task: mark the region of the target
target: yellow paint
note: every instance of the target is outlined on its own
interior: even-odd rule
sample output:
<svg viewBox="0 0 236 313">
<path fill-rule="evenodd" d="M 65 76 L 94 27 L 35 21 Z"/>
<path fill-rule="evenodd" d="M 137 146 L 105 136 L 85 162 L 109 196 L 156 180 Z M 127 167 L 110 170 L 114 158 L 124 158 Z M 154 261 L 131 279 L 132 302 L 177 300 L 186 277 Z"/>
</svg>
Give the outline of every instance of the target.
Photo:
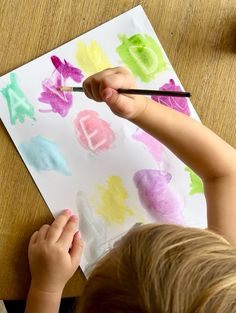
<svg viewBox="0 0 236 313">
<path fill-rule="evenodd" d="M 121 178 L 117 176 L 110 176 L 107 181 L 107 186 L 105 187 L 98 185 L 97 188 L 99 192 L 101 199 L 100 205 L 97 210 L 97 214 L 102 216 L 106 221 L 110 223 L 112 222 L 120 224 L 124 223 L 125 219 L 129 216 L 134 215 L 134 212 L 127 206 L 125 202 L 128 197 L 128 192 L 124 187 Z"/>
<path fill-rule="evenodd" d="M 105 53 L 99 45 L 96 40 L 94 40 L 87 46 L 83 41 L 79 41 L 77 45 L 76 58 L 79 66 L 81 70 L 85 72 L 88 76 L 103 70 L 107 68 L 112 66 L 107 57 Z"/>
</svg>

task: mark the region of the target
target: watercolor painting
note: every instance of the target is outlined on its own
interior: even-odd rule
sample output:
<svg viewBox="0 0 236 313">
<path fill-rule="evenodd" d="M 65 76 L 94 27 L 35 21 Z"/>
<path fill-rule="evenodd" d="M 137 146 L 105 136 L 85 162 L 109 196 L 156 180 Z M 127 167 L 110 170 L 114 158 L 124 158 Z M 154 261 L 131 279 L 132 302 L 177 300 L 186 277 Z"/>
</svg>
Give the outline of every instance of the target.
<svg viewBox="0 0 236 313">
<path fill-rule="evenodd" d="M 85 243 L 85 251 L 81 266 L 87 274 L 95 262 L 108 250 L 132 227 L 138 223 L 174 223 L 206 228 L 206 206 L 201 179 L 190 169 L 173 155 L 163 144 L 143 130 L 130 122 L 113 114 L 104 102 L 98 103 L 86 97 L 84 93 L 73 93 L 60 91 L 59 86 L 82 86 L 83 82 L 88 76 L 110 67 L 125 66 L 133 73 L 138 88 L 182 91 L 184 89 L 169 61 L 146 15 L 141 6 L 137 6 L 129 11 L 28 63 L 0 77 L 0 116 L 28 170 L 52 213 L 55 217 L 65 208 L 70 208 L 74 213 L 79 215 L 79 227 Z M 152 96 L 153 100 L 200 121 L 189 99 L 173 97 Z"/>
<path fill-rule="evenodd" d="M 189 173 L 190 179 L 190 188 L 189 195 L 191 195 L 200 194 L 204 192 L 203 182 L 202 181 L 200 177 L 193 172 L 190 168 L 186 167 L 185 170 L 185 171 Z"/>
<path fill-rule="evenodd" d="M 164 147 L 159 141 L 144 131 L 139 129 L 131 136 L 136 140 L 143 143 L 153 157 L 157 162 L 160 162 L 162 159 L 162 155 Z"/>
<path fill-rule="evenodd" d="M 111 176 L 107 179 L 107 183 L 105 187 L 101 185 L 97 185 L 97 189 L 100 195 L 100 202 L 96 211 L 98 215 L 102 217 L 106 222 L 111 223 L 123 224 L 128 216 L 133 215 L 134 211 L 125 203 L 128 198 L 128 193 L 124 186 L 122 181 L 119 176 Z"/>
<path fill-rule="evenodd" d="M 97 152 L 107 150 L 112 146 L 115 139 L 115 135 L 110 126 L 106 121 L 99 118 L 98 113 L 94 111 L 90 110 L 83 110 L 78 113 L 74 121 L 74 123 L 76 130 L 78 141 L 84 148 L 93 152 Z"/>
<path fill-rule="evenodd" d="M 58 171 L 66 175 L 70 175 L 69 168 L 66 161 L 60 152 L 58 145 L 55 143 L 42 136 L 38 135 L 39 136 L 34 137 L 28 142 L 21 143 L 19 146 L 19 150 L 21 153 L 26 163 L 37 171 L 39 172 L 44 171 L 48 171 L 53 170 Z"/>
<path fill-rule="evenodd" d="M 89 76 L 93 74 L 103 70 L 107 68 L 112 67 L 112 65 L 108 59 L 108 58 L 97 41 L 93 40 L 89 45 L 87 45 L 82 41 L 78 41 L 77 46 L 76 56 L 77 62 L 80 68 Z"/>
<path fill-rule="evenodd" d="M 57 113 L 64 117 L 68 114 L 73 102 L 73 95 L 70 93 L 58 90 L 60 86 L 65 86 L 68 78 L 71 78 L 74 82 L 80 83 L 84 77 L 82 73 L 79 69 L 74 67 L 64 59 L 64 63 L 55 55 L 51 57 L 51 61 L 55 67 L 55 71 L 51 78 L 43 80 L 42 85 L 43 89 L 38 100 L 43 103 L 49 104 L 52 107 L 49 109 L 38 109 L 42 113 L 48 113 L 50 112 Z"/>
<path fill-rule="evenodd" d="M 107 233 L 104 221 L 100 217 L 96 215 L 82 191 L 79 191 L 76 196 L 77 212 L 79 215 L 79 227 L 80 231 L 86 239 L 86 244 L 84 248 L 84 253 L 85 257 L 89 264 L 93 264 L 104 252 L 104 246 L 107 242 Z"/>
<path fill-rule="evenodd" d="M 134 75 L 139 77 L 143 82 L 148 82 L 154 79 L 157 74 L 165 70 L 167 66 L 160 48 L 152 37 L 148 35 L 136 34 L 128 38 L 124 35 L 119 35 L 119 37 L 121 44 L 116 50 L 120 56 L 125 65 L 131 70 Z"/>
<path fill-rule="evenodd" d="M 157 222 L 162 223 L 167 223 L 184 224 L 184 221 L 181 208 L 181 202 L 172 190 L 168 186 L 172 178 L 171 174 L 165 171 L 146 169 L 137 172 L 134 176 L 134 181 L 137 188 L 141 203 L 144 207 Z"/>
<path fill-rule="evenodd" d="M 189 116 L 190 116 L 190 110 L 188 105 L 187 98 L 175 97 L 154 96 L 153 96 L 151 98 L 155 101 L 160 103 L 166 106 L 176 110 Z M 159 89 L 165 91 L 170 91 L 168 90 L 175 91 L 182 91 L 181 87 L 176 85 L 174 79 L 170 79 L 169 82 L 160 87 Z"/>
<path fill-rule="evenodd" d="M 4 97 L 5 97 L 9 113 L 10 121 L 12 125 L 16 125 L 17 119 L 22 124 L 27 116 L 33 120 L 35 120 L 35 111 L 33 106 L 29 101 L 23 91 L 18 84 L 17 75 L 13 72 L 14 73 L 10 73 L 9 77 L 10 83 L 6 85 L 3 89 L 0 89 L 0 91 Z"/>
</svg>

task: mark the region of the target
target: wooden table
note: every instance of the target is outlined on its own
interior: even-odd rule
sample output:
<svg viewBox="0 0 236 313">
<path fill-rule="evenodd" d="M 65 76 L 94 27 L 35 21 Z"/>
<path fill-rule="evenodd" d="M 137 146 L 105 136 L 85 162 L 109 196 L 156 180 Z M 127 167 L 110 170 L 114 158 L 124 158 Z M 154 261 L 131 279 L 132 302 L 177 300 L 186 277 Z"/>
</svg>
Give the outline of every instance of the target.
<svg viewBox="0 0 236 313">
<path fill-rule="evenodd" d="M 148 1 L 106 0 L 81 1 L 73 0 L 1 0 L 0 7 L 0 76 L 66 42 L 138 4 L 142 4 L 180 79 L 186 90 L 192 91 L 192 101 L 203 122 L 236 148 L 236 102 L 235 98 L 236 84 L 236 0 L 152 0 Z M 26 297 L 30 279 L 27 258 L 27 246 L 30 235 L 44 223 L 51 223 L 53 218 L 17 152 L 1 122 L 0 127 L 0 299 L 18 299 Z M 77 272 L 65 288 L 64 296 L 75 296 L 80 294 L 85 280 L 80 272 Z"/>
</svg>

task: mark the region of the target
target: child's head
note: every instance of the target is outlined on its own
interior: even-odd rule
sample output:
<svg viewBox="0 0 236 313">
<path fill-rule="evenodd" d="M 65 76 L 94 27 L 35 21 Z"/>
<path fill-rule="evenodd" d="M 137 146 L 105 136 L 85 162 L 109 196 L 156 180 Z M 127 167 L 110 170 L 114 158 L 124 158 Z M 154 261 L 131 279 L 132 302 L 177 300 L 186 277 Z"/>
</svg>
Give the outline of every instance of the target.
<svg viewBox="0 0 236 313">
<path fill-rule="evenodd" d="M 80 313 L 129 313 L 134 312 L 179 313 L 236 312 L 236 250 L 221 237 L 209 231 L 181 227 L 173 225 L 162 225 L 150 224 L 137 227 L 128 232 L 117 244 L 96 266 L 89 279 L 80 302 Z"/>
</svg>

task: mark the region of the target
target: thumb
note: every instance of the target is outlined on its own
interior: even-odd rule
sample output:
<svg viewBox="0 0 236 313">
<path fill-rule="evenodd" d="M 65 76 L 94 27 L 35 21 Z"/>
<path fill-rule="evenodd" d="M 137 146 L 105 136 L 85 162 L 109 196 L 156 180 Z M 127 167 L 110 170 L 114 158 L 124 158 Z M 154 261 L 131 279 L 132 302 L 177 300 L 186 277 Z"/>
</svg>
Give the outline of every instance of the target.
<svg viewBox="0 0 236 313">
<path fill-rule="evenodd" d="M 126 118 L 128 118 L 133 115 L 134 101 L 132 98 L 119 93 L 115 89 L 111 88 L 105 88 L 102 93 L 102 97 L 104 101 L 105 101 L 112 111 L 114 113 L 119 116 Z"/>
</svg>

